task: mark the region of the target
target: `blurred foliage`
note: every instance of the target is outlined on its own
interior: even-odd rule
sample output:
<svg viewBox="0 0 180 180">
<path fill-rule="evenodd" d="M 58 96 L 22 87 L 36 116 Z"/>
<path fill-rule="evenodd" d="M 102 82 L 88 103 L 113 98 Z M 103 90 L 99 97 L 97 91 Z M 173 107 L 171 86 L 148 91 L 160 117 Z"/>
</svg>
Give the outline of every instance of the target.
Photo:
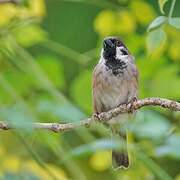
<svg viewBox="0 0 180 180">
<path fill-rule="evenodd" d="M 98 60 L 102 41 L 105 36 L 117 35 L 121 37 L 129 49 L 136 58 L 136 63 L 140 72 L 139 89 L 140 98 L 151 96 L 164 97 L 180 101 L 180 16 L 179 12 L 180 2 L 175 0 L 89 0 L 74 1 L 46 0 L 19 0 L 19 4 L 7 3 L 0 4 L 0 119 L 7 121 L 15 126 L 24 127 L 23 131 L 0 131 L 0 179 L 78 179 L 82 180 L 93 179 L 115 179 L 122 180 L 133 179 L 137 180 L 152 179 L 180 179 L 180 130 L 179 126 L 180 114 L 159 108 L 145 108 L 137 113 L 135 118 L 124 125 L 129 131 L 129 149 L 131 157 L 131 167 L 124 171 L 113 171 L 111 167 L 111 157 L 110 152 L 112 148 L 116 148 L 123 145 L 119 142 L 111 142 L 110 137 L 110 132 L 102 125 L 97 124 L 88 129 L 82 128 L 66 133 L 54 134 L 46 131 L 38 132 L 26 127 L 26 122 L 69 122 L 78 121 L 92 114 L 91 85 L 92 71 Z"/>
</svg>

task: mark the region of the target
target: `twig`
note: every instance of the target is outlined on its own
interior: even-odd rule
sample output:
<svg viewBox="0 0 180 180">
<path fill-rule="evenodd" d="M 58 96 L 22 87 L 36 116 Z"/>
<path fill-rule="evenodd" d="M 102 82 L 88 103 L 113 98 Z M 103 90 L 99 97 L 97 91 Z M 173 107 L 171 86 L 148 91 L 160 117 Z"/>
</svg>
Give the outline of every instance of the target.
<svg viewBox="0 0 180 180">
<path fill-rule="evenodd" d="M 107 112 L 104 112 L 98 115 L 88 118 L 77 123 L 63 123 L 65 124 L 57 123 L 38 123 L 26 124 L 26 127 L 29 126 L 34 129 L 44 129 L 56 132 L 62 132 L 71 130 L 82 126 L 88 127 L 95 121 L 103 123 L 108 123 L 108 121 L 122 113 L 128 113 L 133 111 L 131 110 L 137 110 L 145 106 L 149 106 L 150 105 L 154 106 L 158 106 L 169 109 L 172 111 L 180 111 L 180 103 L 178 102 L 167 99 L 161 98 L 157 98 L 151 97 L 153 98 L 147 98 L 140 100 L 135 101 L 132 105 L 132 103 L 120 105 L 120 106 Z M 13 129 L 17 128 L 17 127 L 4 121 L 0 121 L 0 129 L 5 130 Z"/>
<path fill-rule="evenodd" d="M 169 13 L 168 17 L 169 21 L 171 17 L 172 17 L 175 5 L 176 1 L 177 0 L 172 0 L 172 1 Z"/>
<path fill-rule="evenodd" d="M 18 4 L 19 0 L 0 0 L 0 4 L 10 3 L 17 4 Z"/>
</svg>

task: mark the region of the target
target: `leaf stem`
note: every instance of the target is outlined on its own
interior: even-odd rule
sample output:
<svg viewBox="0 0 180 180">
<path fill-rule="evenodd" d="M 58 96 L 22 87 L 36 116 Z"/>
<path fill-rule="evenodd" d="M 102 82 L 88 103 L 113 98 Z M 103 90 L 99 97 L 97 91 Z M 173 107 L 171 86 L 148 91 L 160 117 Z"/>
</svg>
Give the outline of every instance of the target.
<svg viewBox="0 0 180 180">
<path fill-rule="evenodd" d="M 173 13 L 176 1 L 177 0 L 172 0 L 172 1 L 169 13 L 168 18 L 169 20 L 171 18 Z"/>
</svg>

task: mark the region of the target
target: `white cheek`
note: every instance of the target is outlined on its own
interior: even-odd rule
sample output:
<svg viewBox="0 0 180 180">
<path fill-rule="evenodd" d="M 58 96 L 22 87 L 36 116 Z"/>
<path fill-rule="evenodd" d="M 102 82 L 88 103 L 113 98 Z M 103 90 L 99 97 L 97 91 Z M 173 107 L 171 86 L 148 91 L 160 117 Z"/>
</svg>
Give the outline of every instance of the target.
<svg viewBox="0 0 180 180">
<path fill-rule="evenodd" d="M 123 55 L 122 51 L 120 50 L 124 48 L 122 47 L 116 47 L 116 59 L 122 59 L 120 60 L 127 59 L 125 58 L 129 55 Z"/>
<path fill-rule="evenodd" d="M 116 47 L 116 58 L 119 59 L 124 55 L 122 53 L 120 47 Z"/>
</svg>

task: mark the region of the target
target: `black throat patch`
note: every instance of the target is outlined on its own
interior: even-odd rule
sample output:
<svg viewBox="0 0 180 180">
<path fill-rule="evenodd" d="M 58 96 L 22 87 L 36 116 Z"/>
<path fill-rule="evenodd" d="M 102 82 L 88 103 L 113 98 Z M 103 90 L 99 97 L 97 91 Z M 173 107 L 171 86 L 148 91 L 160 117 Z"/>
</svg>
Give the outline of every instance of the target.
<svg viewBox="0 0 180 180">
<path fill-rule="evenodd" d="M 112 71 L 113 75 L 118 76 L 116 75 L 123 74 L 123 70 L 127 67 L 127 64 L 123 61 L 121 59 L 117 59 L 113 57 L 114 58 L 109 58 L 105 63 L 107 67 L 107 69 Z"/>
</svg>

